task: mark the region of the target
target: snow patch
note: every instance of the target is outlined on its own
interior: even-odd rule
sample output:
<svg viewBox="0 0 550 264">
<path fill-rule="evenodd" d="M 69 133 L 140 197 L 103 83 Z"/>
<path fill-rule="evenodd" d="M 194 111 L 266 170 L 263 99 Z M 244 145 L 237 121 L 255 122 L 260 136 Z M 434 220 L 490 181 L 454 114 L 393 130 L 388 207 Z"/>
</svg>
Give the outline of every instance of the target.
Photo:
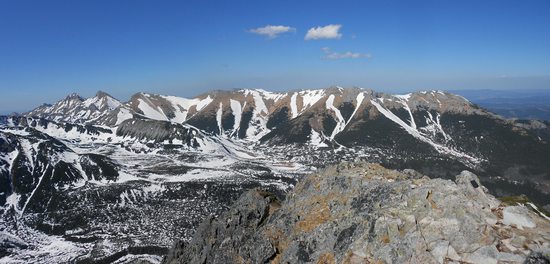
<svg viewBox="0 0 550 264">
<path fill-rule="evenodd" d="M 458 157 L 465 158 L 469 161 L 475 164 L 481 162 L 475 158 L 468 155 L 449 148 L 448 147 L 437 144 L 428 138 L 423 135 L 417 130 L 411 127 L 390 111 L 386 109 L 382 106 L 375 100 L 371 100 L 371 102 L 377 109 L 381 113 L 386 117 L 401 126 L 407 132 L 418 139 L 424 142 L 429 144 L 433 147 L 439 152 L 451 155 Z"/>
<path fill-rule="evenodd" d="M 335 114 L 337 118 L 337 123 L 330 137 L 330 140 L 333 140 L 335 136 L 339 133 L 345 129 L 346 123 L 341 113 L 333 104 L 335 96 L 332 93 L 326 101 L 326 109 L 332 110 Z"/>
<path fill-rule="evenodd" d="M 298 116 L 297 103 L 296 101 L 298 93 L 294 93 L 291 97 L 291 107 L 292 119 L 296 118 Z"/>
<path fill-rule="evenodd" d="M 327 147 L 329 146 L 325 143 L 324 142 L 324 136 L 323 136 L 318 132 L 312 129 L 311 131 L 310 140 L 310 144 L 315 146 L 319 148 L 322 147 Z"/>
<path fill-rule="evenodd" d="M 256 108 L 256 110 L 258 114 L 265 113 L 266 115 L 269 114 L 266 106 L 265 103 L 262 98 L 258 92 L 253 92 L 252 94 L 253 96 Z"/>
<path fill-rule="evenodd" d="M 174 122 L 181 123 L 185 122 L 188 118 L 188 113 L 192 106 L 196 106 L 197 112 L 201 110 L 214 100 L 209 96 L 202 100 L 197 98 L 191 99 L 173 96 L 160 96 L 169 102 L 175 110 L 174 113 L 175 117 L 171 119 Z"/>
<path fill-rule="evenodd" d="M 117 120 L 115 126 L 117 126 L 121 124 L 125 120 L 133 118 L 133 116 L 128 109 L 123 108 L 119 108 L 119 110 L 117 116 Z"/>
<path fill-rule="evenodd" d="M 210 104 L 213 100 L 210 96 L 209 94 L 206 98 L 201 100 L 197 103 L 196 108 L 197 112 L 200 111 Z"/>
<path fill-rule="evenodd" d="M 402 95 L 394 95 L 394 97 L 407 101 L 408 101 L 408 99 L 413 95 L 410 93 Z"/>
<path fill-rule="evenodd" d="M 222 118 L 223 105 L 221 101 L 219 104 L 219 107 L 217 111 L 216 118 L 219 130 L 219 134 L 222 135 L 223 135 Z"/>
<path fill-rule="evenodd" d="M 13 208 L 18 215 L 20 216 L 22 215 L 22 211 L 20 210 L 19 209 L 18 205 L 21 198 L 21 195 L 16 193 L 12 193 L 11 195 L 6 198 L 5 209 Z M 5 213 L 9 213 L 8 212 L 6 209 Z"/>
<path fill-rule="evenodd" d="M 438 112 L 435 119 L 431 113 L 432 112 L 427 111 L 428 116 L 426 119 L 427 126 L 420 129 L 425 130 L 426 130 L 434 135 L 438 133 L 439 133 L 444 137 L 445 141 L 447 141 L 451 140 L 451 137 L 445 133 L 440 122 L 440 115 Z"/>
<path fill-rule="evenodd" d="M 261 89 L 252 89 L 254 90 L 247 89 L 243 89 L 239 91 L 241 92 L 246 96 L 248 96 L 250 94 L 258 94 L 262 98 L 266 100 L 272 100 L 275 102 L 276 102 L 283 98 L 288 94 L 284 93 L 277 93 L 271 92 Z"/>
<path fill-rule="evenodd" d="M 233 114 L 235 118 L 235 120 L 232 134 L 236 134 L 238 131 L 240 124 L 242 116 L 242 110 L 240 102 L 236 101 L 237 100 L 230 99 L 230 106 Z"/>
<path fill-rule="evenodd" d="M 403 99 L 402 97 L 401 103 L 404 105 L 404 109 L 409 113 L 410 121 L 410 125 L 413 129 L 417 129 L 416 123 L 415 122 L 414 117 L 410 108 L 407 102 L 407 99 Z"/>
<path fill-rule="evenodd" d="M 309 107 L 313 106 L 315 104 L 325 96 L 325 90 L 320 89 L 318 90 L 309 90 L 301 91 L 300 94 L 303 100 L 303 106 L 300 112 L 302 112 Z"/>
<path fill-rule="evenodd" d="M 34 144 L 30 144 L 29 140 L 23 138 L 20 140 L 21 146 L 21 148 L 26 158 L 27 163 L 32 171 L 29 172 L 33 173 L 34 171 L 34 162 L 33 157 L 37 150 L 39 142 Z"/>
<path fill-rule="evenodd" d="M 44 169 L 44 171 L 40 177 L 38 182 L 34 187 L 31 193 L 25 202 L 24 205 L 20 211 L 21 216 L 24 212 L 28 204 L 32 198 L 34 194 L 39 187 L 44 177 L 48 171 L 48 169 L 50 165 L 48 163 Z M 53 173 L 52 174 L 56 171 L 55 170 L 51 172 Z"/>
<path fill-rule="evenodd" d="M 141 99 L 138 99 L 138 108 L 142 111 L 144 116 L 151 119 L 159 120 L 164 121 L 168 121 L 168 119 L 164 114 L 164 113 L 159 112 L 160 108 L 159 110 L 155 109 L 147 103 Z"/>
<path fill-rule="evenodd" d="M 353 113 L 352 114 L 346 123 L 346 126 L 352 120 L 362 103 L 365 97 L 363 92 L 362 92 L 358 94 L 356 98 L 356 106 Z"/>
<path fill-rule="evenodd" d="M 540 215 L 547 220 L 550 220 L 550 217 L 546 216 L 546 214 L 540 211 L 537 206 L 532 203 L 528 202 L 527 204 Z"/>
</svg>

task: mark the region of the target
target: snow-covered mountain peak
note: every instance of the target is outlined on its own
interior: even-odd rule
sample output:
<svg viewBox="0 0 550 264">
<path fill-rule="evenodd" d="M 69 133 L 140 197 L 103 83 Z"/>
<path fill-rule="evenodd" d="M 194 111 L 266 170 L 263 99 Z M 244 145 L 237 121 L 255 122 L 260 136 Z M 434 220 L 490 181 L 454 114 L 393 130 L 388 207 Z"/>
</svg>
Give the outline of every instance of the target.
<svg viewBox="0 0 550 264">
<path fill-rule="evenodd" d="M 105 110 L 113 110 L 120 106 L 121 102 L 116 99 L 108 94 L 104 92 L 100 91 L 98 91 L 95 97 L 92 97 L 87 99 L 83 101 L 84 106 L 88 107 L 95 106 L 96 109 L 104 111 Z"/>
<path fill-rule="evenodd" d="M 104 92 L 98 92 L 96 96 L 84 100 L 80 95 L 73 93 L 52 105 L 43 105 L 24 115 L 34 117 L 39 117 L 55 121 L 64 122 L 83 123 L 87 123 L 109 114 L 122 104 L 119 101 Z"/>
</svg>

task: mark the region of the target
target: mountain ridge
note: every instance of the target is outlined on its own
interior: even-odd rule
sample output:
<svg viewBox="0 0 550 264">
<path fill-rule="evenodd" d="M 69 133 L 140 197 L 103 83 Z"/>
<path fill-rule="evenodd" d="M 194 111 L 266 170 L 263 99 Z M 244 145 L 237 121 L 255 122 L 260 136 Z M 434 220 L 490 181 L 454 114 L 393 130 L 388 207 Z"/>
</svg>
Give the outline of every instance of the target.
<svg viewBox="0 0 550 264">
<path fill-rule="evenodd" d="M 501 178 L 512 181 L 520 179 L 550 186 L 550 172 L 542 158 L 550 153 L 549 141 L 550 129 L 544 122 L 507 120 L 478 106 L 461 96 L 441 91 L 420 91 L 399 95 L 393 95 L 360 88 L 346 88 L 335 86 L 326 89 L 304 90 L 276 93 L 258 89 L 237 89 L 230 91 L 211 91 L 192 98 L 186 98 L 146 93 L 136 93 L 126 102 L 113 109 L 104 108 L 88 118 L 89 108 L 83 108 L 77 103 L 72 103 L 73 108 L 64 108 L 79 96 L 72 95 L 51 107 L 49 112 L 31 111 L 26 117 L 36 114 L 47 119 L 70 120 L 79 123 L 110 127 L 114 130 L 120 130 L 121 125 L 129 120 L 150 120 L 191 126 L 212 137 L 220 137 L 235 140 L 240 144 L 265 145 L 273 147 L 296 144 L 312 146 L 318 152 L 325 148 L 345 148 L 359 150 L 365 146 L 402 153 L 423 153 L 412 159 L 416 169 L 442 157 L 451 157 L 483 176 L 495 177 L 495 181 Z M 126 125 L 124 135 L 139 137 L 144 134 Z M 305 158 L 310 160 L 315 158 L 307 152 Z M 97 101 L 97 95 L 85 101 Z M 395 166 L 395 161 L 384 164 Z M 512 151 L 508 146 L 514 146 L 516 151 Z M 62 110 L 68 111 L 64 116 Z"/>
<path fill-rule="evenodd" d="M 391 95 L 366 89 L 333 87 L 324 89 L 274 93 L 262 90 L 216 91 L 189 98 L 137 92 L 129 102 L 109 101 L 111 97 L 101 92 L 86 99 L 73 94 L 49 107 L 23 116 L 0 116 L 0 179 L 9 185 L 17 181 L 23 181 L 24 188 L 19 191 L 4 190 L 3 197 L 12 202 L 0 203 L 0 222 L 8 233 L 7 239 L 17 248 L 4 251 L 19 260 L 30 253 L 37 262 L 59 253 L 37 254 L 36 237 L 45 245 L 53 239 L 50 235 L 61 235 L 71 246 L 71 259 L 54 257 L 60 262 L 74 260 L 90 261 L 113 260 L 120 258 L 160 258 L 175 238 L 189 240 L 203 217 L 221 212 L 236 196 L 253 187 L 266 187 L 283 197 L 306 174 L 331 165 L 357 160 L 379 163 L 388 168 L 399 170 L 413 169 L 432 178 L 452 179 L 465 170 L 474 172 L 493 195 L 500 197 L 526 194 L 534 204 L 546 211 L 550 209 L 550 164 L 546 161 L 550 154 L 550 128 L 546 122 L 506 120 L 458 96 L 441 91 L 424 91 L 400 95 Z M 57 168 L 55 176 L 49 171 L 37 193 L 42 199 L 32 199 L 25 208 L 34 208 L 33 213 L 15 214 L 24 207 L 13 202 L 15 196 L 25 200 L 37 186 L 37 176 L 31 180 L 17 171 L 31 171 L 34 165 L 24 160 L 35 160 L 40 154 L 30 151 L 20 156 L 13 146 L 26 146 L 26 140 L 15 141 L 6 139 L 23 136 L 35 141 L 47 136 L 65 145 L 74 158 Z M 26 249 L 11 237 L 18 237 L 31 246 Z M 141 250 L 154 255 L 131 256 Z M 44 149 L 41 156 L 50 152 L 55 159 L 55 150 Z M 67 202 L 47 205 L 47 200 Z M 153 227 L 163 226 L 162 232 Z M 112 177 L 114 171 L 120 176 Z"/>
<path fill-rule="evenodd" d="M 421 91 L 404 95 L 392 95 L 376 92 L 370 89 L 354 88 L 331 87 L 326 89 L 306 90 L 292 92 L 278 93 L 269 92 L 261 89 L 242 89 L 230 91 L 213 91 L 205 93 L 193 98 L 187 98 L 146 93 L 142 92 L 134 94 L 128 102 L 123 103 L 107 95 L 105 95 L 117 102 L 118 106 L 109 108 L 110 111 L 105 111 L 90 118 L 79 109 L 80 105 L 73 102 L 76 97 L 80 102 L 85 101 L 75 94 L 69 96 L 46 109 L 40 107 L 23 115 L 28 116 L 34 116 L 61 121 L 66 121 L 114 126 L 136 114 L 146 118 L 181 123 L 188 121 L 203 110 L 209 114 L 208 118 L 212 119 L 213 112 L 222 111 L 222 116 L 231 114 L 237 123 L 241 120 L 236 116 L 242 116 L 243 112 L 256 110 L 269 116 L 276 112 L 280 112 L 282 108 L 287 108 L 291 119 L 297 117 L 313 107 L 319 102 L 325 102 L 333 95 L 332 101 L 336 103 L 336 108 L 343 102 L 352 104 L 357 94 L 371 95 L 375 98 L 382 98 L 392 100 L 397 99 L 406 100 L 412 97 L 414 102 L 412 108 L 423 107 L 435 108 L 435 105 L 426 105 L 418 100 L 431 101 L 423 98 L 433 94 L 446 95 L 440 91 Z M 459 101 L 463 100 L 464 105 L 470 104 L 467 100 L 457 95 L 447 100 Z M 224 130 L 223 125 L 217 124 L 217 129 L 206 129 L 214 133 Z M 91 101 L 99 101 L 101 90 L 97 95 L 86 100 Z M 261 118 L 253 118 L 256 122 L 266 121 Z M 113 122 L 113 115 L 117 115 L 117 121 Z M 460 111 L 459 108 L 450 108 L 451 111 L 456 110 Z M 354 102 L 368 104 L 368 101 L 360 102 Z M 61 117 L 53 117 L 50 115 L 60 115 Z"/>
</svg>

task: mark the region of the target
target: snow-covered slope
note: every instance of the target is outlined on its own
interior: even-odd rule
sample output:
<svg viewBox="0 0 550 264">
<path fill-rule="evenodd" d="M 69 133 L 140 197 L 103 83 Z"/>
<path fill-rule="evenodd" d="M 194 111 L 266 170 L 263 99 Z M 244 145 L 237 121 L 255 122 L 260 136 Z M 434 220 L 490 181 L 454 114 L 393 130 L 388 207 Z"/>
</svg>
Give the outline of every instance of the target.
<svg viewBox="0 0 550 264">
<path fill-rule="evenodd" d="M 12 133 L 18 133 L 27 134 L 31 132 L 39 132 L 59 140 L 73 144 L 85 145 L 94 144 L 104 144 L 121 145 L 130 150 L 144 152 L 156 151 L 166 145 L 176 146 L 182 149 L 191 149 L 194 151 L 207 151 L 213 149 L 216 144 L 210 135 L 206 135 L 199 130 L 189 125 L 149 119 L 137 118 L 126 119 L 116 127 L 101 126 L 95 125 L 84 125 L 50 121 L 45 119 L 37 119 L 29 117 L 8 117 L 4 125 L 0 125 L 1 131 Z"/>
<path fill-rule="evenodd" d="M 205 216 L 222 209 L 244 190 L 261 186 L 275 190 L 284 190 L 290 187 L 302 167 L 297 164 L 286 163 L 279 165 L 229 138 L 207 135 L 189 125 L 142 118 L 124 120 L 117 128 L 55 122 L 27 117 L 0 118 L 0 231 L 0 262 L 48 263 L 103 262 L 142 260 L 159 262 L 166 249 L 178 234 L 189 234 L 193 232 L 197 222 Z"/>
<path fill-rule="evenodd" d="M 39 116 L 49 120 L 101 125 L 114 132 L 122 126 L 127 131 L 136 131 L 140 128 L 130 129 L 133 123 L 125 121 L 139 119 L 165 122 L 190 126 L 203 133 L 241 140 L 255 144 L 265 142 L 273 144 L 286 143 L 311 143 L 316 146 L 348 146 L 367 143 L 361 132 L 368 134 L 370 130 L 365 124 L 391 121 L 392 125 L 386 134 L 397 133 L 394 137 L 402 138 L 406 135 L 419 144 L 426 144 L 439 153 L 461 159 L 475 166 L 488 159 L 486 154 L 463 144 L 453 137 L 457 124 L 449 123 L 449 117 L 474 116 L 500 122 L 496 116 L 474 105 L 463 97 L 440 91 L 423 91 L 401 95 L 392 95 L 359 88 L 330 87 L 326 89 L 306 90 L 284 93 L 274 93 L 258 89 L 254 90 L 214 91 L 190 99 L 178 97 L 143 93 L 136 94 L 127 102 L 122 104 L 101 91 L 94 97 L 85 100 L 73 94 L 52 106 L 37 108 L 25 116 Z M 372 143 L 379 144 L 380 140 L 371 138 Z"/>
<path fill-rule="evenodd" d="M 526 156 L 536 160 L 539 156 L 520 146 L 531 145 L 545 154 L 547 146 L 539 143 L 544 141 L 539 132 L 531 130 L 522 124 L 503 119 L 473 104 L 463 97 L 441 91 L 422 91 L 401 95 L 393 95 L 360 88 L 331 87 L 326 89 L 306 90 L 278 93 L 257 89 L 247 89 L 228 91 L 212 91 L 190 99 L 178 97 L 143 93 L 135 94 L 128 102 L 121 104 L 103 93 L 85 100 L 73 94 L 52 106 L 38 108 L 26 116 L 38 115 L 51 120 L 70 120 L 74 123 L 99 125 L 110 132 L 101 134 L 113 143 L 131 141 L 144 145 L 153 143 L 188 142 L 184 145 L 192 146 L 196 144 L 194 140 L 211 139 L 217 137 L 228 139 L 249 147 L 267 145 L 271 147 L 301 144 L 316 148 L 383 148 L 402 153 L 420 153 L 418 157 L 435 156 L 457 160 L 468 167 L 481 168 L 497 163 L 494 174 L 510 174 L 515 166 L 514 160 L 518 159 L 527 162 Z M 54 130 L 47 126 L 42 126 L 45 133 L 80 140 L 81 134 L 75 133 L 76 129 Z M 195 133 L 192 142 L 185 138 L 176 139 L 179 135 L 172 133 L 181 129 Z M 509 148 L 497 143 L 503 140 L 521 149 L 514 152 Z M 85 135 L 84 138 L 102 138 L 94 135 Z M 209 149 L 208 142 L 199 148 Z"/>
<path fill-rule="evenodd" d="M 118 174 L 115 169 L 116 165 L 104 156 L 92 156 L 85 154 L 80 155 L 76 153 L 62 142 L 46 134 L 31 128 L 13 127 L 15 128 L 3 128 L 0 132 L 0 148 L 4 151 L 0 152 L 0 182 L 2 182 L 0 193 L 0 206 L 4 208 L 0 211 L 13 210 L 20 215 L 28 211 L 34 212 L 47 210 L 49 206 L 53 206 L 58 201 L 50 200 L 56 192 L 61 192 L 68 188 L 73 188 L 81 186 L 88 181 L 116 180 Z M 91 162 L 103 164 L 100 169 L 103 173 L 92 173 Z"/>
<path fill-rule="evenodd" d="M 118 100 L 104 92 L 99 91 L 95 96 L 87 99 L 82 98 L 76 94 L 72 94 L 53 105 L 43 105 L 24 115 L 31 117 L 40 117 L 59 122 L 84 123 L 93 122 L 109 114 L 120 106 L 121 104 Z"/>
<path fill-rule="evenodd" d="M 214 91 L 190 98 L 141 93 L 135 94 L 128 102 L 120 103 L 102 92 L 88 100 L 72 95 L 54 105 L 40 107 L 22 117 L 0 117 L 0 190 L 0 205 L 6 213 L 1 217 L 19 215 L 24 218 L 14 218 L 50 235 L 60 235 L 85 248 L 69 248 L 74 257 L 82 255 L 84 261 L 108 258 L 110 254 L 132 258 L 129 248 L 149 256 L 162 254 L 164 247 L 172 243 L 173 234 L 168 231 L 179 230 L 186 236 L 193 232 L 199 219 L 222 208 L 244 189 L 260 186 L 286 191 L 294 184 L 296 175 L 330 164 L 357 159 L 380 163 L 395 169 L 412 168 L 432 177 L 447 177 L 468 168 L 480 175 L 486 186 L 502 195 L 531 194 L 535 202 L 544 206 L 550 198 L 550 163 L 546 160 L 550 155 L 550 147 L 542 135 L 547 127 L 538 125 L 536 131 L 522 123 L 505 120 L 474 105 L 462 97 L 440 91 L 424 91 L 401 95 L 392 95 L 359 88 L 332 87 L 327 89 L 307 90 L 276 93 L 259 90 Z M 43 239 L 39 250 L 32 254 L 42 254 L 48 239 Z M 5 236 L 16 245 L 18 241 L 13 232 Z M 25 259 L 26 255 L 18 255 L 17 259 Z M 112 234 L 124 234 L 125 239 Z"/>
<path fill-rule="evenodd" d="M 139 93 L 131 97 L 130 101 L 122 104 L 101 91 L 94 97 L 85 100 L 73 94 L 52 106 L 37 108 L 25 116 L 37 116 L 54 121 L 103 125 L 114 131 L 124 124 L 124 128 L 129 131 L 128 120 L 136 118 L 189 125 L 204 133 L 242 140 L 256 144 L 260 142 L 275 142 L 299 143 L 316 142 L 315 146 L 348 145 L 346 138 L 352 137 L 357 139 L 357 128 L 366 123 L 376 121 L 381 117 L 391 122 L 398 128 L 423 144 L 427 144 L 439 153 L 464 159 L 473 164 L 478 164 L 487 157 L 472 154 L 470 149 L 465 149 L 454 139 L 445 122 L 445 117 L 455 115 L 493 117 L 493 115 L 477 107 L 462 97 L 440 91 L 423 91 L 402 95 L 392 95 L 359 88 L 332 87 L 325 89 L 296 91 L 287 93 L 274 93 L 258 89 L 254 90 L 214 91 L 190 99 L 173 96 Z"/>
</svg>

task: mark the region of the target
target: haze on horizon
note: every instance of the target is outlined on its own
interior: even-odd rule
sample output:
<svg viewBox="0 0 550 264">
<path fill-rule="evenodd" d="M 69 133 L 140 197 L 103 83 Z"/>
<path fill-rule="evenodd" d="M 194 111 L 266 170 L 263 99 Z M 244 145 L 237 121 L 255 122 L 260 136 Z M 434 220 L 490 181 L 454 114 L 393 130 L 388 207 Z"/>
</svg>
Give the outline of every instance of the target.
<svg viewBox="0 0 550 264">
<path fill-rule="evenodd" d="M 318 1 L 169 1 L 135 0 L 107 1 L 0 1 L 0 113 L 27 111 L 45 102 L 52 103 L 75 91 L 86 98 L 101 89 L 122 100 L 139 91 L 190 97 L 213 89 L 260 88 L 273 91 L 328 87 L 332 85 L 365 87 L 380 91 L 401 93 L 407 91 L 431 89 L 451 90 L 472 89 L 520 90 L 527 89 L 550 90 L 550 1 L 407 1 L 350 1 L 340 2 Z"/>
</svg>

